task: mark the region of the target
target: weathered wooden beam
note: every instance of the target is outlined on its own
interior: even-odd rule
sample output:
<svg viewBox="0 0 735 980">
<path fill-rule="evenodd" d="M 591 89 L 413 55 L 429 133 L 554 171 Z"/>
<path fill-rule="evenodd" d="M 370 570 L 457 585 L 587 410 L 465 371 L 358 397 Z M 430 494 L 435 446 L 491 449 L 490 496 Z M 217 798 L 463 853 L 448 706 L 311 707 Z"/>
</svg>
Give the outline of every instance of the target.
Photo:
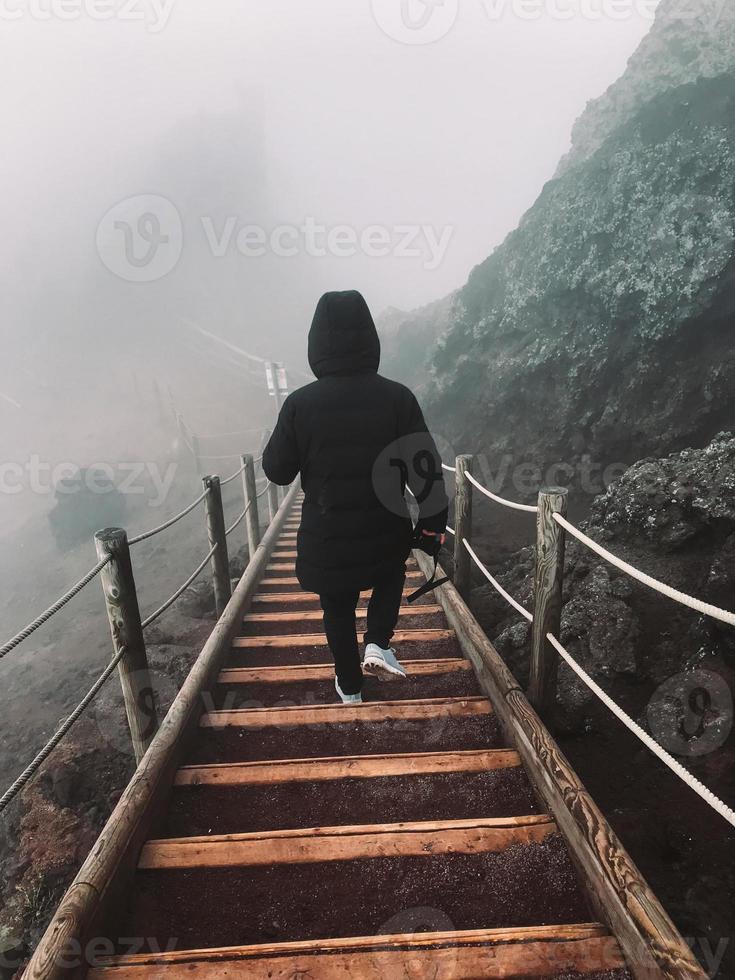
<svg viewBox="0 0 735 980">
<path fill-rule="evenodd" d="M 567 512 L 568 490 L 561 488 L 546 488 L 539 493 L 538 506 L 535 578 L 529 698 L 535 709 L 552 724 L 556 701 L 559 655 L 547 639 L 547 634 L 560 635 L 565 544 L 565 531 L 554 519 L 555 512 L 565 517 Z"/>
<path fill-rule="evenodd" d="M 464 537 L 471 542 L 472 526 L 472 486 L 466 476 L 467 472 L 472 474 L 474 456 L 467 454 L 456 456 L 455 509 L 454 586 L 467 601 L 471 587 L 471 558 L 463 544 Z"/>
<path fill-rule="evenodd" d="M 516 751 L 504 749 L 483 749 L 448 752 L 426 752 L 383 755 L 259 761 L 255 762 L 186 766 L 178 771 L 175 782 L 177 786 L 213 785 L 217 786 L 278 784 L 293 782 L 319 782 L 343 779 L 370 779 L 383 777 L 456 773 L 476 773 L 521 767 L 520 758 Z"/>
<path fill-rule="evenodd" d="M 480 819 L 436 821 L 301 829 L 148 841 L 144 847 L 139 862 L 140 870 L 183 868 L 203 868 L 289 864 L 365 859 L 373 857 L 434 856 L 438 854 L 477 854 L 501 851 L 518 844 L 539 843 L 558 830 L 552 818 L 542 814 L 536 815 Z"/>
<path fill-rule="evenodd" d="M 120 528 L 108 528 L 95 533 L 95 546 L 99 558 L 111 557 L 109 563 L 102 569 L 100 577 L 105 599 L 115 654 L 125 651 L 118 665 L 118 669 L 136 762 L 140 763 L 158 728 L 158 722 L 153 689 L 151 681 L 136 589 L 126 531 Z"/>
<path fill-rule="evenodd" d="M 210 562 L 213 580 L 217 618 L 221 616 L 231 597 L 231 584 L 225 520 L 222 499 L 220 479 L 218 476 L 205 476 L 203 482 L 206 491 L 205 504 L 207 534 L 210 548 L 216 546 Z"/>
</svg>

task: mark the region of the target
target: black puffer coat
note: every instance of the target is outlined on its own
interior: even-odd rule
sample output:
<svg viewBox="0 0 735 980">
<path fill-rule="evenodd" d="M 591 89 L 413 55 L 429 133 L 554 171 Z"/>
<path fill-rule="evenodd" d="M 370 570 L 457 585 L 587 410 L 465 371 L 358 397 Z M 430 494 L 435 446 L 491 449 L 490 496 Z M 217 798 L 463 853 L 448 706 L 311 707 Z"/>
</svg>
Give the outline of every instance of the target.
<svg viewBox="0 0 735 980">
<path fill-rule="evenodd" d="M 443 533 L 448 514 L 440 459 L 415 396 L 407 387 L 379 376 L 380 342 L 368 306 L 359 292 L 327 293 L 319 302 L 309 335 L 309 363 L 318 380 L 292 393 L 284 403 L 275 429 L 263 455 L 263 471 L 275 484 L 288 485 L 300 474 L 305 497 L 298 536 L 296 574 L 304 590 L 324 594 L 366 589 L 410 553 L 413 529 L 403 494 L 406 481 L 420 501 L 420 527 Z"/>
</svg>

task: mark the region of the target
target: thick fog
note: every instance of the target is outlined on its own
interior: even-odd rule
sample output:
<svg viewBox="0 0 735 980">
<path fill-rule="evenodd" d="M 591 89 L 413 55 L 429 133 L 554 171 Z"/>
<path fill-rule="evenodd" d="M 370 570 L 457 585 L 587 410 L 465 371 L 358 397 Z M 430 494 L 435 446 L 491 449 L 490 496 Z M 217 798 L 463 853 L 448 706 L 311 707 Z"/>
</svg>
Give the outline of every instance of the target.
<svg viewBox="0 0 735 980">
<path fill-rule="evenodd" d="M 266 423 L 271 418 L 262 366 L 211 340 L 198 327 L 256 355 L 286 360 L 296 385 L 306 377 L 305 336 L 315 301 L 326 288 L 361 288 L 376 314 L 388 307 L 413 308 L 457 288 L 515 225 L 567 149 L 572 124 L 586 103 L 616 79 L 651 22 L 656 3 L 645 0 L 453 0 L 429 4 L 421 0 L 216 0 L 0 0 L 0 70 L 3 90 L 2 223 L 3 316 L 1 321 L 0 412 L 3 462 L 24 467 L 30 457 L 85 466 L 97 459 L 158 458 L 175 436 L 157 418 L 170 410 L 170 394 L 195 428 L 217 432 Z M 0 533 L 51 503 L 30 486 L 28 472 L 8 483 L 4 469 Z M 165 404 L 162 414 L 152 390 L 156 381 Z"/>
</svg>

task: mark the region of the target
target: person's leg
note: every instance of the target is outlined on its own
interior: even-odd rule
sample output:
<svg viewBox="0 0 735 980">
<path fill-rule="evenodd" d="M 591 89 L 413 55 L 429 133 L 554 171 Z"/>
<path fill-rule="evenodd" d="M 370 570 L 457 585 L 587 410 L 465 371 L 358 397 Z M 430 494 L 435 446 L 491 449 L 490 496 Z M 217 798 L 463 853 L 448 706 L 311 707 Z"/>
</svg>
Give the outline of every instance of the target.
<svg viewBox="0 0 735 980">
<path fill-rule="evenodd" d="M 338 595 L 321 595 L 320 601 L 323 612 L 324 627 L 328 643 L 335 662 L 336 673 L 341 691 L 347 695 L 359 694 L 362 689 L 363 680 L 357 636 L 355 612 L 359 598 L 359 593 L 346 593 Z"/>
<path fill-rule="evenodd" d="M 406 576 L 405 562 L 397 564 L 392 571 L 375 583 L 368 607 L 367 618 L 367 628 L 364 638 L 365 644 L 373 643 L 383 649 L 388 649 L 398 620 Z"/>
</svg>

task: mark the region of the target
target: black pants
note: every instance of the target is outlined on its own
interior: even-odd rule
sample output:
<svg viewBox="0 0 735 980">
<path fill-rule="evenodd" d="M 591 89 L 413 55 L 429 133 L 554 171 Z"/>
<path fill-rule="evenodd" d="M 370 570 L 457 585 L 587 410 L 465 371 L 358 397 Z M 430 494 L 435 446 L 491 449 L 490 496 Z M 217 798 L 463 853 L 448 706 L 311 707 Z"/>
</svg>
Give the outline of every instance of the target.
<svg viewBox="0 0 735 980">
<path fill-rule="evenodd" d="M 362 690 L 363 679 L 356 627 L 356 610 L 360 596 L 359 592 L 319 595 L 324 615 L 324 627 L 330 649 L 334 659 L 337 677 L 342 692 L 346 694 L 357 694 Z M 367 613 L 367 629 L 364 636 L 364 643 L 375 643 L 386 650 L 389 646 L 398 618 L 406 574 L 405 563 L 400 563 L 390 574 L 375 582 Z"/>
</svg>

